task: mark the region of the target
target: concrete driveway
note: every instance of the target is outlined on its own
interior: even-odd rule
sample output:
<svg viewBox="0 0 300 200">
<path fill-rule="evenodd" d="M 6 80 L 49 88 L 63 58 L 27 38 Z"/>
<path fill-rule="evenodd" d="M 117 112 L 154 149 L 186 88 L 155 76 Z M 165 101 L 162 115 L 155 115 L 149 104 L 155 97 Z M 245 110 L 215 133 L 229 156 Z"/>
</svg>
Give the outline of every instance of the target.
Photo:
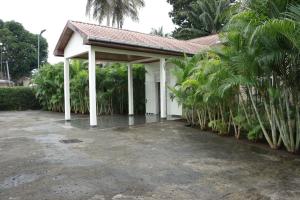
<svg viewBox="0 0 300 200">
<path fill-rule="evenodd" d="M 0 200 L 7 200 L 123 200 L 159 200 L 170 199 L 179 200 L 224 199 L 228 200 L 263 199 L 279 200 L 284 199 L 300 199 L 300 157 L 272 151 L 228 138 L 223 138 L 209 133 L 186 127 L 181 122 L 171 121 L 137 125 L 129 127 L 100 129 L 96 128 L 90 129 L 75 121 L 70 124 L 63 122 L 63 114 L 38 111 L 28 111 L 24 112 L 0 112 Z M 66 142 L 80 142 L 78 143 L 62 143 L 62 139 Z"/>
</svg>

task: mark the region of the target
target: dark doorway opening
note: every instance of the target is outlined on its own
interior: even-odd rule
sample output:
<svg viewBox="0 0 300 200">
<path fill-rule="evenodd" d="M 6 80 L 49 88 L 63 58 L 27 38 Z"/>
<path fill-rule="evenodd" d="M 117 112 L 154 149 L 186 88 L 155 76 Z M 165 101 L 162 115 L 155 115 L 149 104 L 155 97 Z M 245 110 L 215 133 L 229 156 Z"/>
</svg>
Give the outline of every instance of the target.
<svg viewBox="0 0 300 200">
<path fill-rule="evenodd" d="M 160 95 L 161 97 L 160 92 L 160 82 L 156 82 L 157 94 L 157 111 L 159 112 L 157 112 L 160 116 L 161 110 L 160 111 L 161 108 L 160 103 L 161 105 L 160 99 L 161 101 Z"/>
</svg>

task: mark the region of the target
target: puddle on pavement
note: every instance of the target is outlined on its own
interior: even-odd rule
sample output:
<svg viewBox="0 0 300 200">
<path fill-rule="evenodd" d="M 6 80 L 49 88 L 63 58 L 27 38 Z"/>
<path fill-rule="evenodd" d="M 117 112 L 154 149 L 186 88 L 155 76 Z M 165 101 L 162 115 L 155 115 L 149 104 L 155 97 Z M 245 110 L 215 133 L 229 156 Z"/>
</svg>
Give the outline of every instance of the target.
<svg viewBox="0 0 300 200">
<path fill-rule="evenodd" d="M 56 163 L 60 163 L 69 166 L 89 166 L 99 163 L 97 164 L 101 163 L 101 160 L 94 160 L 90 158 L 88 154 L 85 153 L 74 148 L 73 147 L 79 144 L 84 144 L 82 143 L 67 143 L 71 145 L 69 145 L 59 142 L 63 140 L 68 140 L 63 135 L 53 134 L 50 134 L 46 135 L 41 135 L 34 137 L 35 141 L 43 145 L 44 154 L 43 160 L 46 160 L 47 162 Z M 77 140 L 82 141 L 84 140 L 81 140 L 77 139 Z"/>
<path fill-rule="evenodd" d="M 84 142 L 78 139 L 67 139 L 65 140 L 60 140 L 59 142 L 66 144 L 79 143 Z"/>
<path fill-rule="evenodd" d="M 155 115 L 145 115 L 147 116 L 141 115 L 132 116 L 122 115 L 111 115 L 107 116 L 98 116 L 97 119 L 97 129 L 103 129 L 121 127 L 127 127 L 135 125 L 139 125 L 143 124 L 150 123 L 160 122 L 161 120 L 159 116 Z M 74 117 L 71 121 L 67 122 L 67 126 L 64 120 L 60 121 L 59 122 L 59 123 L 63 123 L 67 128 L 73 127 L 78 128 L 82 128 L 87 129 L 85 128 L 90 128 L 89 123 L 89 117 L 85 115 L 86 116 L 80 116 Z M 169 116 L 167 120 L 176 120 L 179 118 Z"/>
</svg>

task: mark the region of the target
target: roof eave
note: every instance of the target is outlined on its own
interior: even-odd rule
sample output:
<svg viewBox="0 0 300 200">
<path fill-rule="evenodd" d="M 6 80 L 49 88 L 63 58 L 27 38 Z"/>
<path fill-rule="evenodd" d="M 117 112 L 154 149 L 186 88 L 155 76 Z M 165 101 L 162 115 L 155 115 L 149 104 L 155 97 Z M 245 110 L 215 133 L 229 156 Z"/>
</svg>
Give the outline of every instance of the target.
<svg viewBox="0 0 300 200">
<path fill-rule="evenodd" d="M 150 47 L 138 45 L 121 43 L 121 42 L 102 40 L 98 38 L 90 37 L 87 36 L 87 35 L 74 25 L 73 26 L 72 21 L 68 21 L 59 39 L 54 51 L 54 55 L 59 57 L 63 57 L 64 55 L 64 50 L 70 39 L 73 33 L 76 32 L 80 34 L 83 39 L 83 44 L 88 45 L 92 45 L 110 48 L 117 48 L 126 50 L 139 51 L 147 53 L 153 53 L 165 55 L 176 56 L 181 56 L 185 55 L 192 56 L 196 54 L 198 52 L 187 52 L 177 51 L 166 49 Z M 201 48 L 199 48 L 199 51 L 201 51 Z"/>
<path fill-rule="evenodd" d="M 148 47 L 137 45 L 131 44 L 127 44 L 116 42 L 104 40 L 102 40 L 98 38 L 89 37 L 84 40 L 84 44 L 88 45 L 92 45 L 105 47 L 114 48 L 118 48 L 126 50 L 136 50 L 147 53 L 154 53 L 166 55 L 177 56 L 183 56 L 184 54 L 189 56 L 194 55 L 195 55 L 195 53 L 187 52 L 182 52 L 169 50 L 158 48 Z"/>
</svg>

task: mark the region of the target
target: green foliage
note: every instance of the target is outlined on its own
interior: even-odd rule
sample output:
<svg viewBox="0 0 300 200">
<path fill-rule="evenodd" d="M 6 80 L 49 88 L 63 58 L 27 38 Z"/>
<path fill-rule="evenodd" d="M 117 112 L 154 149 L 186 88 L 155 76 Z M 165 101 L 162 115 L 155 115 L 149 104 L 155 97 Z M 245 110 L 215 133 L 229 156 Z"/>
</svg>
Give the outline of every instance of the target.
<svg viewBox="0 0 300 200">
<path fill-rule="evenodd" d="M 34 82 L 36 85 L 36 95 L 44 109 L 55 111 L 63 111 L 64 107 L 64 95 L 63 74 L 63 63 L 58 63 L 60 64 L 53 65 L 53 66 L 48 64 L 44 66 L 39 70 L 38 74 L 36 74 L 34 78 Z"/>
<path fill-rule="evenodd" d="M 150 34 L 159 36 L 164 37 L 168 37 L 171 35 L 167 33 L 164 33 L 163 26 L 160 27 L 156 29 L 154 28 L 152 28 Z"/>
<path fill-rule="evenodd" d="M 12 87 L 10 88 L 0 88 L 0 109 L 1 111 L 12 110 L 22 110 L 35 109 L 39 109 L 40 107 L 38 101 L 35 97 L 35 96 L 34 92 L 32 88 L 24 87 Z"/>
<path fill-rule="evenodd" d="M 192 2 L 195 2 L 195 0 L 167 0 L 167 2 L 173 6 L 172 12 L 171 10 L 169 14 L 169 15 L 172 19 L 173 23 L 180 26 L 185 26 L 183 25 L 188 24 L 187 19 L 186 21 L 187 16 L 185 15 L 186 13 L 185 11 L 190 9 L 191 8 L 190 5 Z"/>
<path fill-rule="evenodd" d="M 263 138 L 275 150 L 283 144 L 289 152 L 300 151 L 300 88 L 298 83 L 300 76 L 300 30 L 299 17 L 300 5 L 298 1 L 278 1 L 264 0 L 262 1 L 245 1 L 240 4 L 240 12 L 231 17 L 220 36 L 223 42 L 220 46 L 196 56 L 173 62 L 178 68 L 174 73 L 177 78 L 177 86 L 171 89 L 174 97 L 183 105 L 187 120 L 194 125 L 199 125 L 203 130 L 208 128 L 221 134 L 228 134 L 233 130 L 236 138 L 240 138 L 241 134 L 245 134 L 249 140 L 254 141 Z M 299 4 L 290 4 L 295 2 Z"/>
<path fill-rule="evenodd" d="M 10 72 L 11 77 L 14 81 L 23 76 L 28 76 L 33 69 L 37 68 L 37 42 L 38 40 L 37 35 L 31 33 L 24 29 L 24 27 L 20 23 L 13 21 L 4 22 L 0 20 L 0 42 L 3 43 L 3 47 L 7 50 L 2 49 L 3 53 L 3 61 L 8 61 Z M 47 51 L 48 45 L 46 39 L 41 37 L 40 40 L 40 54 L 41 62 L 47 62 L 48 50 Z"/>
<path fill-rule="evenodd" d="M 228 128 L 226 123 L 221 120 L 212 120 L 214 121 L 210 121 L 208 124 L 208 128 L 209 126 L 210 128 L 218 130 L 218 133 L 221 135 L 225 135 L 227 134 L 227 130 Z"/>
<path fill-rule="evenodd" d="M 99 115 L 104 114 L 124 114 L 128 112 L 128 105 L 127 66 L 119 64 L 114 64 L 109 66 L 101 67 L 96 67 L 96 79 L 97 101 L 97 112 Z M 64 90 L 63 67 L 63 62 L 55 65 L 46 65 L 41 68 L 38 74 L 35 75 L 34 81 L 36 85 L 36 94 L 42 105 L 45 109 L 60 112 L 64 111 Z M 70 85 L 71 107 L 71 112 L 84 114 L 89 112 L 89 99 L 88 78 L 87 63 L 79 60 L 75 60 L 71 63 L 70 70 Z M 134 99 L 135 113 L 139 114 L 145 111 L 145 87 L 144 83 L 145 79 L 145 70 L 143 66 L 139 65 L 133 65 L 134 87 Z"/>
<path fill-rule="evenodd" d="M 167 0 L 167 2 L 171 4 L 173 8 L 172 11 L 169 12 L 169 16 L 171 17 L 174 24 L 178 26 L 173 33 L 173 35 L 175 38 L 182 39 L 188 39 L 192 37 L 188 35 L 184 35 L 180 34 L 180 32 L 182 29 L 183 28 L 190 28 L 191 26 L 191 22 L 188 20 L 187 11 L 191 10 L 191 8 L 190 4 L 193 2 L 195 2 L 195 0 Z"/>
<path fill-rule="evenodd" d="M 129 17 L 133 20 L 137 21 L 138 19 L 138 9 L 145 6 L 144 0 L 87 0 L 86 9 L 86 14 L 91 16 L 101 24 L 104 18 L 107 18 L 107 24 L 105 25 L 109 26 L 117 24 L 117 28 L 122 28 L 124 23 L 125 17 Z"/>
<path fill-rule="evenodd" d="M 173 22 L 178 26 L 173 33 L 173 37 L 180 39 L 189 39 L 193 38 L 207 35 L 214 34 L 220 31 L 228 20 L 231 15 L 236 12 L 235 5 L 230 4 L 235 1 L 225 0 L 181 0 L 177 1 L 169 0 L 167 1 L 173 6 L 173 10 L 169 14 L 172 18 Z"/>
<path fill-rule="evenodd" d="M 251 128 L 247 134 L 247 138 L 251 141 L 258 141 L 256 140 L 261 139 L 263 138 L 262 129 L 261 131 L 261 127 L 258 123 L 255 127 L 254 123 Z"/>
</svg>

